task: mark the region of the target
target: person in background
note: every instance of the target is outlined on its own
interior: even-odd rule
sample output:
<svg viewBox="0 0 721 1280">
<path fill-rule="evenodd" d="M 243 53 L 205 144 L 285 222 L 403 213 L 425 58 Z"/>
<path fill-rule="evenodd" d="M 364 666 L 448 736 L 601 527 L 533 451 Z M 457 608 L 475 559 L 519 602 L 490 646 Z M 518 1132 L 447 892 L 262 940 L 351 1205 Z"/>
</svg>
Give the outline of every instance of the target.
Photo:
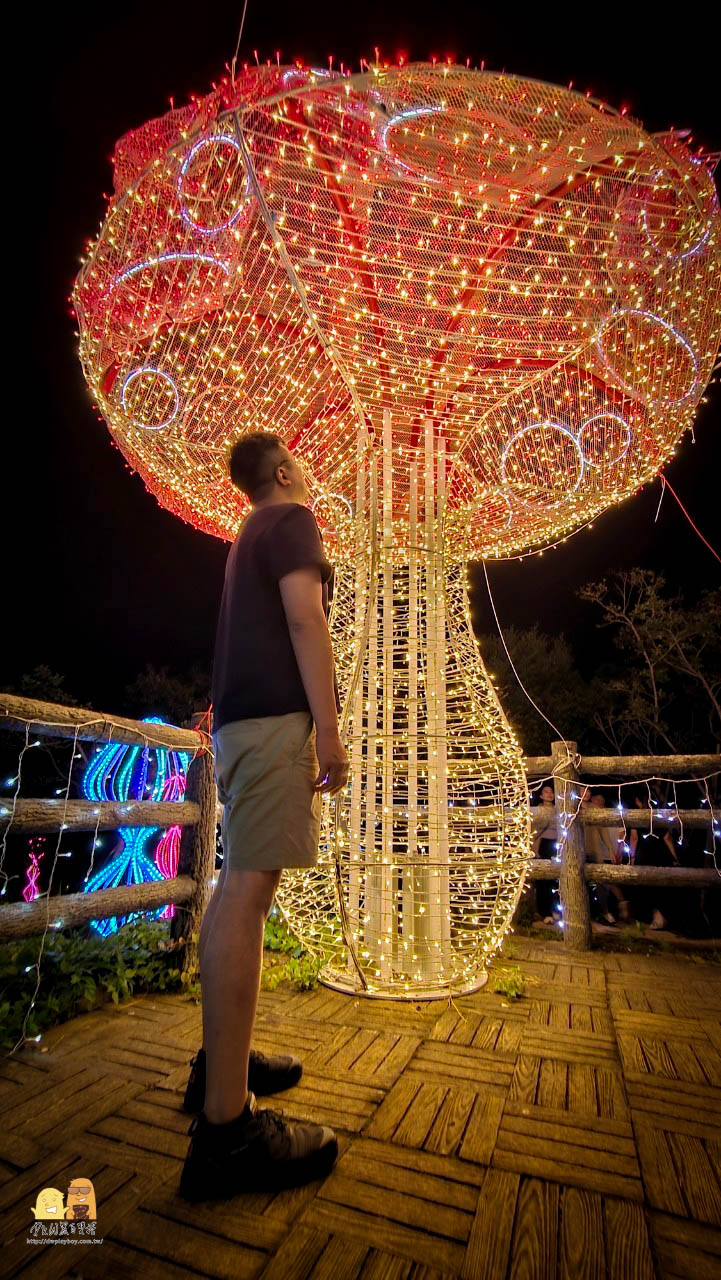
<svg viewBox="0 0 721 1280">
<path fill-rule="evenodd" d="M 541 789 L 539 806 L 544 812 L 542 821 L 536 832 L 533 842 L 534 857 L 541 859 L 552 859 L 557 855 L 559 838 L 558 819 L 555 804 L 555 795 L 553 785 L 545 784 Z M 539 880 L 536 885 L 536 897 L 538 913 L 543 921 L 551 924 L 555 923 L 554 908 L 554 895 L 558 887 L 557 882 L 546 880 Z"/>
<path fill-rule="evenodd" d="M 621 859 L 619 848 L 619 829 L 615 827 L 584 823 L 584 842 L 587 862 L 620 864 Z M 599 913 L 598 917 L 601 922 L 612 926 L 616 924 L 616 920 L 610 910 L 610 898 L 614 897 L 618 903 L 620 916 L 624 921 L 629 918 L 628 903 L 621 889 L 617 885 L 594 884 Z M 606 808 L 606 800 L 602 791 L 592 791 L 588 787 L 584 789 L 581 801 L 581 808 L 591 807 L 602 809 Z"/>
<path fill-rule="evenodd" d="M 679 865 L 676 850 L 671 831 L 667 828 L 661 834 L 648 828 L 630 825 L 627 836 L 631 861 L 634 865 L 665 867 Z M 650 922 L 650 927 L 655 930 L 665 929 L 668 923 L 669 905 L 669 890 L 659 886 L 640 886 L 634 894 L 634 910 L 637 917 Z M 633 796 L 632 807 L 638 809 L 650 809 L 648 796 L 636 791 Z"/>
</svg>

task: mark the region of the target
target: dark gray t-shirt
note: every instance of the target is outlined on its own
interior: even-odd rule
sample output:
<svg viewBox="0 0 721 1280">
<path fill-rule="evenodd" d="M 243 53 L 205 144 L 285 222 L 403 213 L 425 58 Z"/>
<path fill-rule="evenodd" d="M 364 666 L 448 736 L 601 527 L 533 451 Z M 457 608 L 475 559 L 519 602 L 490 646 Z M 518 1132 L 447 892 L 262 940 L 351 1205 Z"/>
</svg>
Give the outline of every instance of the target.
<svg viewBox="0 0 721 1280">
<path fill-rule="evenodd" d="M 310 710 L 290 635 L 278 581 L 286 574 L 304 566 L 317 565 L 323 587 L 323 606 L 327 617 L 332 567 L 326 560 L 316 520 L 310 509 L 297 503 L 281 503 L 251 511 L 242 524 L 228 556 L 215 645 L 212 682 L 213 732 L 231 721 Z"/>
</svg>

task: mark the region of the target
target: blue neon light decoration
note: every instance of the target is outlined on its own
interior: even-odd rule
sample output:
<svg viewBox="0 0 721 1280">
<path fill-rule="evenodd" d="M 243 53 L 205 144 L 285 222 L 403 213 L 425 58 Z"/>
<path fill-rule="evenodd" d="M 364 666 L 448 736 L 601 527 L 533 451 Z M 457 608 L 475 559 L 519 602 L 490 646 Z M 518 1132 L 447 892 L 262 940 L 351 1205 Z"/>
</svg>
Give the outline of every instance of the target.
<svg viewBox="0 0 721 1280">
<path fill-rule="evenodd" d="M 182 800 L 186 775 L 191 756 L 189 752 L 110 743 L 98 752 L 86 769 L 82 785 L 84 796 L 94 802 L 111 801 L 121 803 L 131 800 Z M 117 887 L 121 884 L 137 884 L 160 880 L 164 877 L 147 851 L 147 846 L 160 829 L 156 826 L 118 829 L 119 848 L 109 861 L 87 878 L 84 892 Z M 108 936 L 128 921 L 144 914 L 154 919 L 158 919 L 166 908 L 162 907 L 156 910 L 91 921 L 92 928 L 102 936 Z M 145 717 L 144 723 L 162 724 L 167 723 L 158 717 Z"/>
</svg>

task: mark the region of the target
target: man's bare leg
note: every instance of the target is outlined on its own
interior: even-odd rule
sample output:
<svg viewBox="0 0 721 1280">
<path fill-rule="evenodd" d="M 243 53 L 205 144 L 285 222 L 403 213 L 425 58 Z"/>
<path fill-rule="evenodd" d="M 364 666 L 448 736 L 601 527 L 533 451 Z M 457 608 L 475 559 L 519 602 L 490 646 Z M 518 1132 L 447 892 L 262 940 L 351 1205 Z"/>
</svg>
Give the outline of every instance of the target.
<svg viewBox="0 0 721 1280">
<path fill-rule="evenodd" d="M 210 1123 L 220 1124 L 232 1120 L 242 1112 L 247 1100 L 247 1068 L 261 974 L 264 925 L 281 875 L 281 871 L 241 871 L 228 868 L 220 896 L 204 941 L 201 970 L 204 1045 L 207 1059 L 205 1114 Z"/>
<path fill-rule="evenodd" d="M 218 879 L 203 916 L 200 933 L 198 950 L 199 964 L 202 968 L 203 954 L 212 929 L 216 911 L 220 900 L 227 870 L 227 863 L 224 862 L 220 870 Z M 268 912 L 272 910 L 273 902 L 272 900 Z"/>
<path fill-rule="evenodd" d="M 199 966 L 202 970 L 203 956 L 208 938 L 212 931 L 213 923 L 224 885 L 227 872 L 227 864 L 225 860 L 220 870 L 218 880 L 215 886 L 203 916 L 199 938 L 198 949 Z"/>
</svg>

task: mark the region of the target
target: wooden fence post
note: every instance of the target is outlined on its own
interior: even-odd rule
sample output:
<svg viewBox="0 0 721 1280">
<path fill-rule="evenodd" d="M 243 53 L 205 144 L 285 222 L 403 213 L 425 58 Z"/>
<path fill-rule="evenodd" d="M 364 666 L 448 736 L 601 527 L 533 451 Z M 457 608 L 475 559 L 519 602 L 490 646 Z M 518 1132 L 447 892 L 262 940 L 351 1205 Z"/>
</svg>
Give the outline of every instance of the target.
<svg viewBox="0 0 721 1280">
<path fill-rule="evenodd" d="M 571 792 L 579 777 L 572 758 L 577 755 L 577 744 L 573 742 L 552 742 L 552 756 L 561 858 L 559 873 L 559 891 L 563 917 L 565 941 L 574 950 L 589 950 L 591 943 L 591 927 L 589 903 L 589 893 L 584 874 L 585 852 L 582 824 L 577 816 L 570 824 L 568 819 L 578 811 L 580 800 L 580 787 L 576 787 L 577 799 L 572 799 Z"/>
<path fill-rule="evenodd" d="M 186 784 L 185 799 L 199 804 L 200 813 L 197 825 L 183 828 L 179 857 L 178 876 L 191 875 L 195 885 L 193 893 L 185 905 L 178 907 L 171 923 L 171 937 L 186 939 L 180 967 L 182 972 L 196 977 L 198 966 L 198 940 L 193 935 L 199 935 L 202 919 L 211 894 L 211 882 L 215 867 L 217 790 L 215 781 L 212 750 L 208 747 L 197 754 L 189 766 Z"/>
</svg>

